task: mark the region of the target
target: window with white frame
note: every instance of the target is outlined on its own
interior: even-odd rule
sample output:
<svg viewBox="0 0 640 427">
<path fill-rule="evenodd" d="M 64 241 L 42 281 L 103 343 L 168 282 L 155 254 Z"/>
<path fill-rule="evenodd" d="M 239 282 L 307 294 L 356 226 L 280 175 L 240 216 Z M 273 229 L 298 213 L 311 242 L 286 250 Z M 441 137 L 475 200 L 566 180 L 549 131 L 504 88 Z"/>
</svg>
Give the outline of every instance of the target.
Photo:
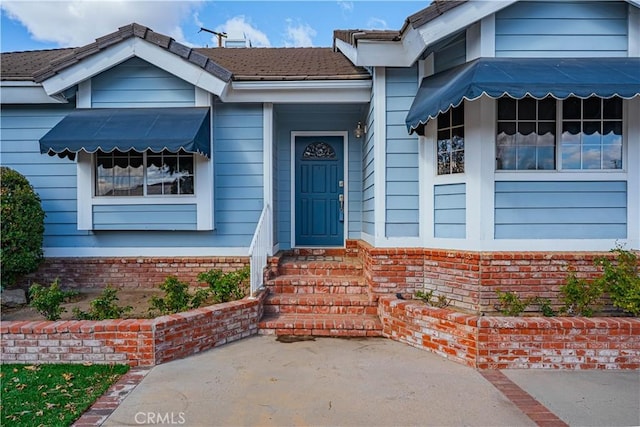
<svg viewBox="0 0 640 427">
<path fill-rule="evenodd" d="M 562 101 L 549 97 L 539 100 L 529 97 L 518 100 L 507 97 L 498 98 L 498 115 L 496 145 L 496 170 L 591 170 L 622 169 L 622 100 L 617 97 L 606 99 L 595 97 L 584 99 L 570 97 Z"/>
<path fill-rule="evenodd" d="M 159 153 L 149 152 L 140 153 L 135 151 L 123 152 L 115 150 L 108 153 L 98 151 L 95 156 L 95 197 L 126 196 L 167 196 L 194 195 L 194 155 L 181 150 L 175 154 L 166 150 Z"/>
<path fill-rule="evenodd" d="M 459 106 L 454 108 L 450 108 L 447 112 L 439 114 L 437 121 L 437 174 L 440 175 L 463 173 L 464 169 L 464 103 Z"/>
</svg>

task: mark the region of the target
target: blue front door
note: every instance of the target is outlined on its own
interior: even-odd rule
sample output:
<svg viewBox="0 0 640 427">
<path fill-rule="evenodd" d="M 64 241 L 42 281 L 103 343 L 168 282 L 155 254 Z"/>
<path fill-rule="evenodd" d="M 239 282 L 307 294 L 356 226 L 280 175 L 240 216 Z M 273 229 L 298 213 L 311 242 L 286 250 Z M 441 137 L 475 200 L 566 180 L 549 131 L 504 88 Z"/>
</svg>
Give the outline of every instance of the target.
<svg viewBox="0 0 640 427">
<path fill-rule="evenodd" d="M 295 246 L 342 246 L 344 242 L 344 181 L 343 136 L 296 136 L 295 142 Z"/>
</svg>

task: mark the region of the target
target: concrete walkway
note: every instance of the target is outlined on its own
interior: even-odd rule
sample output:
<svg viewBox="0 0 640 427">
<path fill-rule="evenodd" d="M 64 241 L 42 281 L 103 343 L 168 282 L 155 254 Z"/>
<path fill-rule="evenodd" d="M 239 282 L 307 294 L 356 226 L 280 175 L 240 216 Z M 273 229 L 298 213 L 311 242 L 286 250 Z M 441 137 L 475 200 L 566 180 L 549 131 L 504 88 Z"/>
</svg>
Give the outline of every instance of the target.
<svg viewBox="0 0 640 427">
<path fill-rule="evenodd" d="M 519 426 L 537 425 L 517 405 L 517 399 L 510 400 L 479 372 L 424 351 L 382 338 L 358 339 L 317 338 L 313 341 L 281 343 L 272 336 L 255 336 L 187 358 L 154 367 L 107 420 L 105 426 L 146 425 L 225 426 Z M 640 376 L 638 372 L 501 371 L 508 387 L 529 393 L 563 421 L 573 426 L 640 426 Z M 563 425 L 556 422 L 538 422 L 539 425 Z"/>
</svg>

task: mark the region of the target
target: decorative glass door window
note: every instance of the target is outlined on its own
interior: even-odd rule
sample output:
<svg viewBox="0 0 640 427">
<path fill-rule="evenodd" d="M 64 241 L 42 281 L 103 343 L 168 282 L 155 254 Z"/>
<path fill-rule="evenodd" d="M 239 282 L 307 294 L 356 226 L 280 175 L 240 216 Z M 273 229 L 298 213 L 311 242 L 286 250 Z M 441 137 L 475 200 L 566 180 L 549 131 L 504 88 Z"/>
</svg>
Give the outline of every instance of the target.
<svg viewBox="0 0 640 427">
<path fill-rule="evenodd" d="M 450 108 L 447 112 L 438 115 L 437 144 L 437 175 L 464 173 L 464 103 L 459 106 L 454 108 Z"/>
</svg>

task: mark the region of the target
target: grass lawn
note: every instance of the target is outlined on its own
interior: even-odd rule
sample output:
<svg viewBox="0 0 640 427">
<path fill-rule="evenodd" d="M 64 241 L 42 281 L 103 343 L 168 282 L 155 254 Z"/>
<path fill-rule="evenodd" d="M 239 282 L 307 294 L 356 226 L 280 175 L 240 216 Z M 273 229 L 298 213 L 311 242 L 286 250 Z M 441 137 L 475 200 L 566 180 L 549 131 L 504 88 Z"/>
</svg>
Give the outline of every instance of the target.
<svg viewBox="0 0 640 427">
<path fill-rule="evenodd" d="M 39 365 L 3 364 L 0 366 L 1 412 L 0 425 L 23 426 L 69 426 L 123 374 L 130 368 L 125 365 L 103 365 L 45 364 Z"/>
</svg>

